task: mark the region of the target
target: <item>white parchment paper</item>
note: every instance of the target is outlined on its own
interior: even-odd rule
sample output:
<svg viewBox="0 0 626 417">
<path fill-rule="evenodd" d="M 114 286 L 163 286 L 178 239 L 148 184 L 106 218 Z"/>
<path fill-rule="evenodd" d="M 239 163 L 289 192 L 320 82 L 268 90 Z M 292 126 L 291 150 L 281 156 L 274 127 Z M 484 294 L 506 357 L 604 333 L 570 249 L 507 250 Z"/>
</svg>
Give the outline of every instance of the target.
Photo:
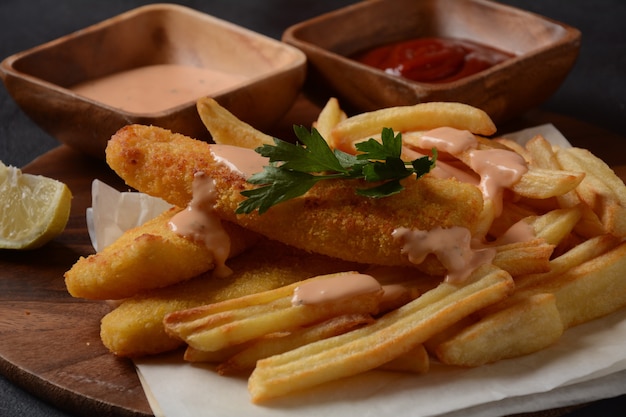
<svg viewBox="0 0 626 417">
<path fill-rule="evenodd" d="M 151 394 L 156 416 L 176 417 L 256 417 L 297 415 L 303 417 L 335 416 L 340 417 L 366 416 L 415 417 L 438 416 L 455 417 L 485 417 L 540 410 L 590 401 L 626 393 L 626 310 L 568 330 L 556 345 L 534 354 L 472 369 L 455 368 L 433 365 L 429 373 L 422 375 L 375 371 L 331 383 L 260 406 L 250 403 L 245 378 L 221 377 L 208 366 L 201 366 L 182 362 L 180 352 L 167 356 L 140 359 L 135 362 L 143 382 Z"/>
<path fill-rule="evenodd" d="M 301 417 L 314 416 L 341 417 L 366 416 L 421 417 L 431 416 L 460 417 L 487 417 L 547 409 L 606 398 L 626 393 L 626 310 L 614 314 L 568 330 L 555 345 L 534 354 L 472 369 L 466 369 L 434 365 L 428 374 L 418 376 L 392 372 L 374 371 L 337 381 L 263 405 L 255 405 L 250 402 L 245 378 L 221 377 L 214 372 L 210 366 L 184 363 L 180 352 L 162 356 L 137 359 L 135 365 L 156 417 L 256 417 L 297 415 Z M 506 135 L 522 144 L 539 133 L 558 146 L 569 146 L 568 141 L 550 124 Z"/>
<path fill-rule="evenodd" d="M 97 252 L 117 240 L 126 230 L 140 225 L 162 213 L 172 206 L 161 199 L 153 197 L 143 193 L 133 192 L 121 192 L 97 179 L 92 182 L 92 207 L 86 209 L 86 221 L 92 245 Z"/>
</svg>

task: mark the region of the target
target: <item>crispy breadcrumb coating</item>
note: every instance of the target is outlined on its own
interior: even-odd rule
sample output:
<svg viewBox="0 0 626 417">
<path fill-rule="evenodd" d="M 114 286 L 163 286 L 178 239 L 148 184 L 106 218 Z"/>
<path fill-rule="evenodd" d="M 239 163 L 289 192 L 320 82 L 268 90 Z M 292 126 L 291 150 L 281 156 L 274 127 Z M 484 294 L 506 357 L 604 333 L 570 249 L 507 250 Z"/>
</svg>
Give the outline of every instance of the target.
<svg viewBox="0 0 626 417">
<path fill-rule="evenodd" d="M 173 208 L 142 225 L 127 231 L 118 239 L 99 253 L 80 258 L 65 275 L 65 282 L 68 291 L 73 297 L 104 300 L 122 299 L 150 289 L 160 288 L 189 279 L 214 268 L 214 257 L 210 249 L 203 244 L 178 235 L 169 228 L 168 222 L 173 215 L 182 209 Z M 231 257 L 239 253 L 259 239 L 257 235 L 236 225 L 223 222 L 223 226 L 230 236 Z"/>
<path fill-rule="evenodd" d="M 200 171 L 214 179 L 219 196 L 215 208 L 219 216 L 268 237 L 307 251 L 331 256 L 350 261 L 386 265 L 411 265 L 401 251 L 401 242 L 393 238 L 392 233 L 396 228 L 403 227 L 427 230 L 437 227 L 463 226 L 472 231 L 477 227 L 483 206 L 482 194 L 476 186 L 451 179 L 443 179 L 426 176 L 417 180 L 410 178 L 404 181 L 405 190 L 397 195 L 378 199 L 373 199 L 356 195 L 355 188 L 364 184 L 357 181 L 322 181 L 303 196 L 274 206 L 261 216 L 256 213 L 236 215 L 235 210 L 244 197 L 239 192 L 252 187 L 242 176 L 214 160 L 209 144 L 153 126 L 132 125 L 121 129 L 111 139 L 106 149 L 107 162 L 129 185 L 145 193 L 160 197 L 175 205 L 184 206 L 191 200 L 193 175 Z"/>
<path fill-rule="evenodd" d="M 318 255 L 312 255 L 276 242 L 263 239 L 252 248 L 231 260 L 229 264 L 234 273 L 229 277 L 217 279 L 205 274 L 185 282 L 145 293 L 125 300 L 101 320 L 101 338 L 105 346 L 116 355 L 134 357 L 165 352 L 175 349 L 183 343 L 179 340 L 166 335 L 162 322 L 166 314 L 176 311 L 269 290 L 287 285 L 300 280 L 333 272 L 363 268 L 363 266 Z"/>
</svg>

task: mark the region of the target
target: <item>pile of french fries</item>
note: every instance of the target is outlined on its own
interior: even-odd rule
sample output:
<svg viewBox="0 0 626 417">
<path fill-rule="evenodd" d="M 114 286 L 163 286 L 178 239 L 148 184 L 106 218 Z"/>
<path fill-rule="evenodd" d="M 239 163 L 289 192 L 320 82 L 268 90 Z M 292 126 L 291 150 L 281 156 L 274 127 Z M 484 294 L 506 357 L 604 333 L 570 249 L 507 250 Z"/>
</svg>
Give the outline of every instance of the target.
<svg viewBox="0 0 626 417">
<path fill-rule="evenodd" d="M 467 106 L 450 103 L 434 103 L 384 110 L 347 117 L 335 99 L 330 99 L 313 125 L 333 148 L 354 152 L 354 144 L 378 135 L 385 126 L 403 133 L 406 149 L 427 152 L 416 148 L 414 139 L 427 130 L 442 126 L 468 130 L 477 136 L 481 149 L 509 149 L 523 156 L 530 170 L 506 194 L 500 215 L 491 204 L 485 204 L 479 236 L 493 243 L 516 222 L 525 221 L 535 233 L 533 241 L 499 244 L 494 262 L 480 266 L 462 283 L 444 282 L 443 277 L 428 275 L 413 268 L 363 265 L 361 271 L 345 270 L 295 280 L 289 284 L 204 305 L 172 311 L 162 310 L 163 330 L 171 338 L 186 344 L 185 360 L 215 363 L 218 373 L 250 372 L 248 388 L 253 402 L 258 403 L 344 377 L 376 369 L 427 374 L 431 360 L 452 366 L 472 367 L 533 353 L 557 342 L 566 329 L 609 314 L 626 305 L 626 188 L 623 181 L 602 161 L 583 148 L 556 148 L 539 135 L 523 146 L 505 138 L 490 140 L 481 137 L 495 134 L 495 126 L 483 112 Z M 358 272 L 371 275 L 379 281 L 382 289 L 336 302 L 295 306 L 291 301 L 296 288 L 311 280 L 324 280 Z M 252 148 L 273 143 L 272 138 L 242 122 L 209 98 L 198 101 L 198 111 L 216 143 Z M 462 170 L 471 171 L 462 155 L 454 164 Z M 384 297 L 393 289 L 399 290 L 396 297 Z M 449 162 L 452 157 L 444 155 L 440 161 Z"/>
</svg>

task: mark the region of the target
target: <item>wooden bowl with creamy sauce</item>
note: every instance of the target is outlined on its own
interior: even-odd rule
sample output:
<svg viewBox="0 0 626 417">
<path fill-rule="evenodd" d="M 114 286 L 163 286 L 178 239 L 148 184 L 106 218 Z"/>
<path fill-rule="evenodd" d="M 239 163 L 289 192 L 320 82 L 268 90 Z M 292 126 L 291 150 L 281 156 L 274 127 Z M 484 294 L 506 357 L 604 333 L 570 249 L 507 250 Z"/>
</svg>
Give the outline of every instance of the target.
<svg viewBox="0 0 626 417">
<path fill-rule="evenodd" d="M 321 101 L 330 95 L 337 96 L 351 111 L 360 112 L 432 101 L 462 102 L 484 109 L 497 124 L 519 115 L 543 102 L 557 90 L 575 63 L 580 46 L 581 34 L 577 29 L 525 11 L 487 0 L 370 0 L 349 6 L 294 25 L 284 32 L 282 40 L 306 52 L 309 69 L 305 90 Z M 361 61 L 359 55 L 377 47 L 387 47 L 386 66 L 380 67 Z M 397 43 L 411 41 L 412 47 L 400 50 Z M 478 53 L 488 65 L 471 61 Z M 493 59 L 500 52 L 506 58 L 501 60 Z M 488 48 L 477 52 L 475 48 Z M 408 75 L 417 75 L 413 80 Z"/>
<path fill-rule="evenodd" d="M 137 8 L 79 31 L 6 58 L 0 65 L 0 72 L 7 89 L 17 103 L 30 118 L 58 140 L 90 155 L 103 158 L 105 146 L 112 134 L 125 125 L 135 123 L 158 126 L 199 139 L 210 140 L 210 135 L 202 123 L 196 109 L 196 99 L 210 95 L 241 119 L 260 129 L 267 129 L 287 112 L 299 94 L 305 77 L 306 57 L 300 50 L 276 40 L 183 6 L 168 4 L 156 4 Z"/>
</svg>

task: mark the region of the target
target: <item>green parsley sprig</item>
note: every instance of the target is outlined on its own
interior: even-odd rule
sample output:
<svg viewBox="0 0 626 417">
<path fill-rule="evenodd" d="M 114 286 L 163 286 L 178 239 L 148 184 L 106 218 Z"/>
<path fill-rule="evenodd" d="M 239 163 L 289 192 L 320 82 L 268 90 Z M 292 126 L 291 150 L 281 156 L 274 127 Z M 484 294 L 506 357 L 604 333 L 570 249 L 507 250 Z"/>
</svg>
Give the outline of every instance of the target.
<svg viewBox="0 0 626 417">
<path fill-rule="evenodd" d="M 435 166 L 437 153 L 434 148 L 432 157 L 424 156 L 408 163 L 401 159 L 402 145 L 402 137 L 399 132 L 396 136 L 391 128 L 383 128 L 380 142 L 372 138 L 366 141 L 355 144 L 358 154 L 352 155 L 339 150 L 332 150 L 316 129 L 309 130 L 302 126 L 294 126 L 295 133 L 299 141 L 295 144 L 274 138 L 275 145 L 263 145 L 254 151 L 268 158 L 270 163 L 263 171 L 250 177 L 247 181 L 259 187 L 240 192 L 247 198 L 236 209 L 237 214 L 246 214 L 258 209 L 259 215 L 265 212 L 272 206 L 303 195 L 317 183 L 324 180 L 339 179 L 359 179 L 380 184 L 367 188 L 356 188 L 357 194 L 373 198 L 380 198 L 399 193 L 403 190 L 400 180 L 414 174 L 419 178 L 429 172 Z"/>
</svg>

